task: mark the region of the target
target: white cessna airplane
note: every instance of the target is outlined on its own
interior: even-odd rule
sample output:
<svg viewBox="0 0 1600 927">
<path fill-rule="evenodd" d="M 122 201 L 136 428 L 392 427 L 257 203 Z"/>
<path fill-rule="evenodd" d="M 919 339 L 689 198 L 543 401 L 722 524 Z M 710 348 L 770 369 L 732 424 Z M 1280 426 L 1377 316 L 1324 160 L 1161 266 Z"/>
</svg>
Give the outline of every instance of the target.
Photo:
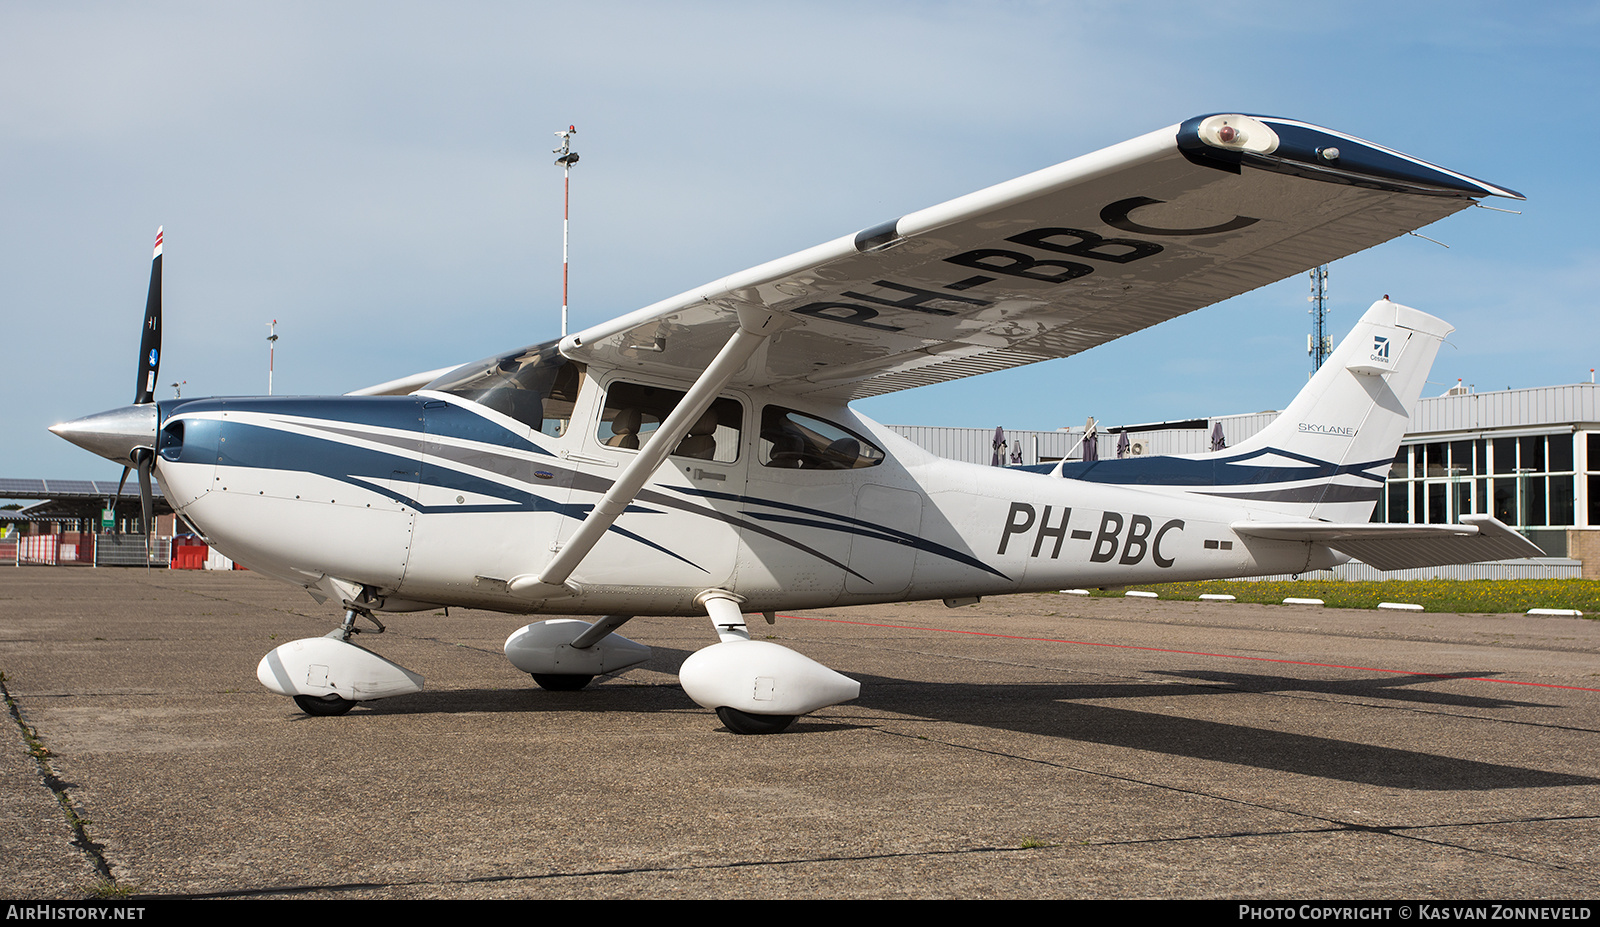
<svg viewBox="0 0 1600 927">
<path fill-rule="evenodd" d="M 853 399 L 1066 356 L 1393 238 L 1490 197 L 1520 195 L 1352 137 L 1290 119 L 1224 114 L 1203 116 L 743 271 L 564 338 L 335 397 L 153 399 L 159 356 L 161 242 L 157 242 L 135 405 L 55 426 L 55 433 L 138 472 L 148 520 L 152 470 L 180 515 L 225 555 L 343 607 L 344 624 L 327 636 L 286 643 L 261 660 L 259 679 L 313 715 L 343 714 L 360 701 L 420 690 L 422 678 L 350 642 L 358 617 L 454 605 L 508 612 L 601 616 L 544 620 L 512 633 L 505 652 L 545 689 L 575 689 L 648 659 L 650 649 L 614 633 L 633 615 L 708 616 L 722 641 L 693 654 L 679 673 L 685 691 L 737 733 L 779 732 L 798 715 L 857 697 L 859 684 L 785 647 L 749 638 L 743 614 L 935 598 L 953 606 L 1011 592 L 1313 571 L 1357 557 L 1382 570 L 1539 555 L 1538 549 L 1490 516 L 1465 516 L 1454 526 L 1367 523 L 1440 341 L 1453 329 L 1435 317 L 1380 299 L 1273 425 L 1236 447 L 1209 454 L 1004 469 L 941 460 L 849 409 Z"/>
</svg>

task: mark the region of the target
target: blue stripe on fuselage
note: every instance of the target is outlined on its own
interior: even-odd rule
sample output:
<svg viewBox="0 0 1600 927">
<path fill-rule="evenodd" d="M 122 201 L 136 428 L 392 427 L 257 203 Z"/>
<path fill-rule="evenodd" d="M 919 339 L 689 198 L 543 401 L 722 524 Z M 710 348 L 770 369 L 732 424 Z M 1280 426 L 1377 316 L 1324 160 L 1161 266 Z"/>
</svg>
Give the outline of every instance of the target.
<svg viewBox="0 0 1600 927">
<path fill-rule="evenodd" d="M 235 397 L 188 400 L 170 409 L 170 414 L 181 414 L 240 411 L 320 419 L 342 424 L 362 424 L 400 430 L 423 431 L 423 400 L 417 397 L 358 397 L 334 396 L 330 397 Z"/>
<path fill-rule="evenodd" d="M 1385 477 L 1364 472 L 1375 467 L 1389 465 L 1389 459 L 1346 465 L 1342 465 L 1275 448 L 1268 448 L 1226 458 L 1200 459 L 1162 456 L 1130 458 L 1085 462 L 1069 462 L 1062 466 L 1061 477 L 1099 484 L 1152 486 L 1239 486 L 1324 479 L 1347 475 L 1382 483 Z M 1303 461 L 1307 466 L 1247 465 L 1246 461 L 1269 455 Z M 1039 473 L 1050 473 L 1057 464 L 1038 464 L 1012 468 Z"/>
<path fill-rule="evenodd" d="M 430 434 L 439 437 L 467 440 L 523 451 L 549 455 L 548 451 L 507 428 L 469 409 L 439 400 L 412 396 L 338 396 L 334 397 L 239 397 L 191 400 L 164 410 L 169 414 L 187 414 L 193 412 L 249 412 L 320 420 L 347 428 L 361 425 Z"/>
<path fill-rule="evenodd" d="M 310 473 L 361 487 L 401 501 L 423 513 L 432 510 L 393 486 L 387 488 L 381 484 L 416 485 L 419 479 L 419 459 L 319 437 L 314 437 L 238 421 L 225 422 L 218 454 L 218 466 Z M 429 485 L 504 500 L 504 506 L 474 506 L 479 511 L 562 511 L 568 508 L 538 495 L 494 481 L 440 466 L 427 468 Z M 463 506 L 436 507 L 441 511 L 462 512 Z"/>
</svg>

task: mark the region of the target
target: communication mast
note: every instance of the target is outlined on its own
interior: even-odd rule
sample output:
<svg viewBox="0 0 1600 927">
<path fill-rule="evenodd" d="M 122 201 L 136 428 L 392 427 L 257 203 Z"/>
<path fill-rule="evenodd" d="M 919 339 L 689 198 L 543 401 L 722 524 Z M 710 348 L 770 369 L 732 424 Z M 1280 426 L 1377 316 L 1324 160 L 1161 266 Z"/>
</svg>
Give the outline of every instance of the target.
<svg viewBox="0 0 1600 927">
<path fill-rule="evenodd" d="M 575 125 L 570 125 L 567 130 L 556 131 L 555 135 L 561 139 L 561 147 L 551 150 L 559 156 L 554 163 L 563 167 L 564 189 L 563 228 L 563 273 L 561 321 L 561 335 L 564 339 L 568 332 L 568 228 L 570 209 L 570 167 L 579 161 L 579 155 L 570 150 L 571 136 L 576 132 Z"/>
<path fill-rule="evenodd" d="M 1310 312 L 1312 319 L 1311 332 L 1308 336 L 1308 353 L 1312 360 L 1311 371 L 1313 375 L 1322 365 L 1332 350 L 1331 339 L 1326 333 L 1327 297 L 1327 284 L 1329 265 L 1324 264 L 1310 270 L 1311 293 L 1308 298 L 1312 305 Z"/>
</svg>

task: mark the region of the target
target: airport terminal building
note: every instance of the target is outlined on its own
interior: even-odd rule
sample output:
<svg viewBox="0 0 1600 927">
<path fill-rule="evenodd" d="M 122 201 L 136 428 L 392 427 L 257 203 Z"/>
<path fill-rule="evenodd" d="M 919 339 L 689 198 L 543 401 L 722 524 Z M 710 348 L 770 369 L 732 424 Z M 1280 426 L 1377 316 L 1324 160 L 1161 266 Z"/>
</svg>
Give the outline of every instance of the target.
<svg viewBox="0 0 1600 927">
<path fill-rule="evenodd" d="M 1463 514 L 1487 513 L 1516 528 L 1551 556 L 1547 560 L 1409 571 L 1405 575 L 1469 578 L 1600 577 L 1600 384 L 1579 384 L 1475 393 L 1458 386 L 1442 396 L 1420 399 L 1371 520 L 1395 523 L 1457 523 Z M 1206 453 L 1218 426 L 1230 447 L 1261 430 L 1279 413 L 1263 412 L 1184 421 L 1097 429 L 1096 444 L 1099 460 L 1116 458 L 1121 444 L 1124 456 Z M 891 426 L 898 433 L 940 456 L 992 464 L 996 450 L 993 429 Z M 1005 431 L 1006 461 L 1011 465 L 1082 459 L 1084 426 L 1057 431 Z M 1348 573 L 1355 579 L 1363 566 Z"/>
</svg>

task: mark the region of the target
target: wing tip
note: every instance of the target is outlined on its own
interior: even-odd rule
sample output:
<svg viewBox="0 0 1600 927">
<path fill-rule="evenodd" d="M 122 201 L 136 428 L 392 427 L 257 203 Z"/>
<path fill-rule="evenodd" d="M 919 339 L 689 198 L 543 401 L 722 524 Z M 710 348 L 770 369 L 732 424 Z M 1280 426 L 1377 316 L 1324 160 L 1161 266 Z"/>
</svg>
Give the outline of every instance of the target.
<svg viewBox="0 0 1600 927">
<path fill-rule="evenodd" d="M 1233 171 L 1244 165 L 1338 183 L 1350 183 L 1395 191 L 1469 197 L 1495 196 L 1522 201 L 1527 197 L 1508 188 L 1492 184 L 1357 137 L 1298 120 L 1275 116 L 1218 112 L 1196 116 L 1180 124 L 1177 143 L 1184 156 Z M 1252 137 L 1248 129 L 1237 134 L 1219 135 L 1217 125 L 1232 121 L 1272 135 L 1270 141 Z"/>
</svg>

